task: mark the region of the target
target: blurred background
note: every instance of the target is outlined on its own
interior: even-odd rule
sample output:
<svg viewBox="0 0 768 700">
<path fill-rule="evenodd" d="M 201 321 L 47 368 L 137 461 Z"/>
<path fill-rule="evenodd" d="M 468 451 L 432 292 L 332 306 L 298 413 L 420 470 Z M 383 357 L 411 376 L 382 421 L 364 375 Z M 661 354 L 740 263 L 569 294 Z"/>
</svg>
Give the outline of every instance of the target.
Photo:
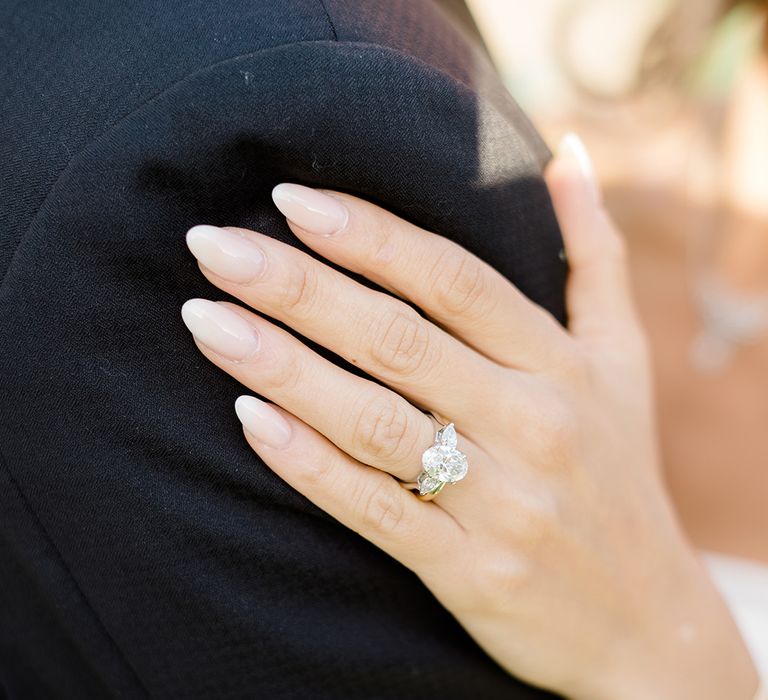
<svg viewBox="0 0 768 700">
<path fill-rule="evenodd" d="M 702 548 L 768 562 L 768 43 L 766 39 L 766 3 L 707 0 L 578 0 L 468 0 L 470 10 L 507 85 L 554 148 L 565 130 L 579 133 L 593 156 L 608 207 L 629 240 L 633 278 L 640 310 L 653 347 L 666 478 L 683 521 L 694 542 Z"/>
</svg>

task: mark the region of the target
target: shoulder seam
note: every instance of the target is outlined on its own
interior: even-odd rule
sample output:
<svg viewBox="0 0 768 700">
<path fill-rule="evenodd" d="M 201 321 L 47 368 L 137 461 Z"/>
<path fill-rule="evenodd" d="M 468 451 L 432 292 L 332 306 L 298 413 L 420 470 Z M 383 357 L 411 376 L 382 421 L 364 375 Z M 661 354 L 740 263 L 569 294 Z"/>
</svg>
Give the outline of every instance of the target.
<svg viewBox="0 0 768 700">
<path fill-rule="evenodd" d="M 14 260 L 30 231 L 34 226 L 40 213 L 44 208 L 51 194 L 81 156 L 126 121 L 149 105 L 159 100 L 184 83 L 208 71 L 237 61 L 254 57 L 270 52 L 293 47 L 312 46 L 371 48 L 402 56 L 415 64 L 425 67 L 460 85 L 466 90 L 472 90 L 472 86 L 415 56 L 409 54 L 400 49 L 373 42 L 343 41 L 324 39 L 309 39 L 311 40 L 294 41 L 262 48 L 257 51 L 235 55 L 200 67 L 179 78 L 147 98 L 109 125 L 102 131 L 91 139 L 71 157 L 48 189 L 28 226 L 17 240 L 0 279 L 0 296 L 12 270 Z"/>
<path fill-rule="evenodd" d="M 262 48 L 254 52 L 239 54 L 201 66 L 175 80 L 158 91 L 148 97 L 113 122 L 106 125 L 104 129 L 90 139 L 84 146 L 71 156 L 48 189 L 29 224 L 16 242 L 0 280 L 0 293 L 13 266 L 13 262 L 20 247 L 37 220 L 39 213 L 44 207 L 52 193 L 63 178 L 67 175 L 75 161 L 84 153 L 127 120 L 150 104 L 158 100 L 185 82 L 218 66 L 222 66 L 232 62 L 254 56 L 274 50 L 296 46 L 326 43 L 329 39 L 309 39 L 311 40 L 294 41 Z"/>
</svg>

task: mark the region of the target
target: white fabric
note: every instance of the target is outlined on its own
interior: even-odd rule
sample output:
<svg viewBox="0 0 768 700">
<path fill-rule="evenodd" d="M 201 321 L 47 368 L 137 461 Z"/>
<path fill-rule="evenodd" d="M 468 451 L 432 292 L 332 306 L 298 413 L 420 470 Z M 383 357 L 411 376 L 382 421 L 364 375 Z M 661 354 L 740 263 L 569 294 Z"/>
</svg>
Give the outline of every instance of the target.
<svg viewBox="0 0 768 700">
<path fill-rule="evenodd" d="M 759 673 L 765 684 L 768 679 L 768 565 L 744 559 L 711 553 L 704 553 L 703 558 L 714 581 L 730 608 L 734 618 L 753 657 Z"/>
</svg>

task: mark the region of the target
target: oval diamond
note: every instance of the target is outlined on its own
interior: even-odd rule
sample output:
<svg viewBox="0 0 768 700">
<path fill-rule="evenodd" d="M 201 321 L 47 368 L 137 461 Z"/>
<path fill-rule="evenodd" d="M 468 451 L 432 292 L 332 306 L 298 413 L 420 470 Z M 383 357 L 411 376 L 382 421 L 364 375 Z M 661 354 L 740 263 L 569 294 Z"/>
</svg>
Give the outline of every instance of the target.
<svg viewBox="0 0 768 700">
<path fill-rule="evenodd" d="M 435 445 L 426 450 L 422 457 L 422 464 L 428 475 L 435 479 L 446 482 L 453 483 L 462 479 L 468 471 L 468 464 L 466 455 L 454 448 L 444 445 Z"/>
</svg>

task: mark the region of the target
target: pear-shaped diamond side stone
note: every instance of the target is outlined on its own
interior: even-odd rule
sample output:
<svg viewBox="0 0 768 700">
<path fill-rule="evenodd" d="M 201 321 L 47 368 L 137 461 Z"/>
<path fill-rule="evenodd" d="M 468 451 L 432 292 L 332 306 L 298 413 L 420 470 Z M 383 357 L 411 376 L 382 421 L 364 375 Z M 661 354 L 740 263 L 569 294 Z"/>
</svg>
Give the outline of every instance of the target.
<svg viewBox="0 0 768 700">
<path fill-rule="evenodd" d="M 419 494 L 424 495 L 430 493 L 440 486 L 442 482 L 437 479 L 435 479 L 424 472 L 418 477 Z"/>
<path fill-rule="evenodd" d="M 442 428 L 439 432 L 439 442 L 443 445 L 452 448 L 456 448 L 457 444 L 457 437 L 454 424 L 450 423 Z"/>
</svg>

